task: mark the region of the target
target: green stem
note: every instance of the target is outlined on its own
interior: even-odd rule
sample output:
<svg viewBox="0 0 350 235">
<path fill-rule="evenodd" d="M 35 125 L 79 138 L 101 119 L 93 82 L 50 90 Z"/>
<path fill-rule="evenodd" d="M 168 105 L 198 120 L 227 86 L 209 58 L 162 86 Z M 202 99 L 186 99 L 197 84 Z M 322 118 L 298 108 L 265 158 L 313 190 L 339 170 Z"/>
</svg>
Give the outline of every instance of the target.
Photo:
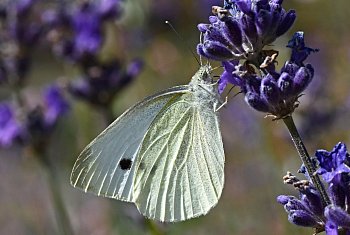
<svg viewBox="0 0 350 235">
<path fill-rule="evenodd" d="M 59 234 L 68 235 L 73 235 L 74 233 L 66 210 L 64 204 L 59 188 L 60 183 L 58 179 L 60 178 L 56 175 L 54 166 L 51 163 L 49 159 L 47 159 L 47 156 L 39 156 L 39 158 L 43 164 L 45 168 L 47 177 L 48 185 L 51 192 L 53 207 L 54 205 L 55 214 L 58 227 L 59 231 Z"/>
<path fill-rule="evenodd" d="M 309 175 L 312 182 L 319 192 L 321 196 L 323 205 L 326 206 L 330 204 L 331 203 L 323 184 L 320 179 L 318 175 L 314 172 L 316 172 L 316 167 L 311 159 L 301 138 L 294 123 L 292 116 L 291 115 L 284 118 L 283 119 L 283 120 L 289 131 L 291 137 L 297 150 L 300 157 Z"/>
<path fill-rule="evenodd" d="M 113 112 L 112 105 L 108 105 L 107 107 L 103 107 L 101 108 L 101 112 L 104 118 L 106 125 L 107 126 L 108 126 L 115 120 L 115 116 Z"/>
<path fill-rule="evenodd" d="M 165 233 L 160 230 L 155 222 L 149 219 L 145 218 L 144 217 L 144 222 L 150 233 L 150 234 L 155 235 L 162 235 Z"/>
</svg>

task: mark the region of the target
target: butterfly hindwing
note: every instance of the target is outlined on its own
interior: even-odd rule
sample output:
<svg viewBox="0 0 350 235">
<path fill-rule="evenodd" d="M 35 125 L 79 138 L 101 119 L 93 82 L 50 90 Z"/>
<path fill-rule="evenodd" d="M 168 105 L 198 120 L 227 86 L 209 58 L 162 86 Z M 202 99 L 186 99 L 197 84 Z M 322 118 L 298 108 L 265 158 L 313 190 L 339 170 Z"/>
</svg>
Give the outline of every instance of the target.
<svg viewBox="0 0 350 235">
<path fill-rule="evenodd" d="M 165 105 L 173 98 L 188 91 L 188 86 L 179 86 L 164 91 L 149 97 L 129 109 L 111 124 L 86 147 L 79 156 L 73 168 L 71 175 L 71 184 L 75 187 L 81 188 L 82 190 L 94 193 L 98 195 L 114 198 L 126 201 L 134 201 L 133 192 L 133 184 L 135 168 L 135 163 L 138 151 L 144 135 L 156 116 Z"/>
<path fill-rule="evenodd" d="M 194 100 L 193 94 L 189 93 L 172 100 L 162 109 L 150 126 L 141 145 L 136 165 L 136 171 L 134 185 L 135 202 L 140 212 L 148 218 L 164 221 L 176 222 L 206 214 L 210 209 L 216 205 L 223 189 L 224 179 L 224 154 L 217 114 L 210 105 L 205 104 L 201 105 Z"/>
</svg>

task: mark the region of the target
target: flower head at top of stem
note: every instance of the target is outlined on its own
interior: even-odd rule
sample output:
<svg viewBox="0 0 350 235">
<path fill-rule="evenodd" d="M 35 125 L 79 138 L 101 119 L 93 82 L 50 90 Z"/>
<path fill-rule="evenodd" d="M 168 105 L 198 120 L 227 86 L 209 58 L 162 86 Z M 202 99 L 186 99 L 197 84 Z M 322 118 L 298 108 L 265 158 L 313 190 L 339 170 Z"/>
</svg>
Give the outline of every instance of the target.
<svg viewBox="0 0 350 235">
<path fill-rule="evenodd" d="M 261 63 L 261 56 L 264 46 L 270 44 L 280 36 L 287 32 L 294 22 L 296 17 L 295 10 L 286 11 L 282 6 L 283 1 L 249 0 L 225 0 L 223 7 L 214 6 L 213 9 L 214 16 L 209 17 L 209 24 L 199 24 L 198 29 L 203 35 L 203 42 L 199 43 L 197 47 L 197 53 L 210 59 L 221 61 L 244 59 L 256 65 Z"/>
</svg>

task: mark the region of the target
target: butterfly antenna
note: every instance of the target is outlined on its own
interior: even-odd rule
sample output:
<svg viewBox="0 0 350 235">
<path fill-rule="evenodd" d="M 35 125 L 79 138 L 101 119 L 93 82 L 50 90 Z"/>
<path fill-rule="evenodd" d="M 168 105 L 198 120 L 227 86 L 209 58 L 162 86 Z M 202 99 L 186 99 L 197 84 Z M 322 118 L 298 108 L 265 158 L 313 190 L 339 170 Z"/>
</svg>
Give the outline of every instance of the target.
<svg viewBox="0 0 350 235">
<path fill-rule="evenodd" d="M 204 33 L 200 32 L 200 40 L 199 38 L 200 44 L 202 44 L 202 34 Z M 202 66 L 202 57 L 199 53 L 200 66 Z"/>
<path fill-rule="evenodd" d="M 202 65 L 201 61 L 198 60 L 198 59 L 193 51 L 190 47 L 181 36 L 176 30 L 171 23 L 167 20 L 164 22 L 169 25 L 169 27 L 173 30 L 180 40 L 184 43 L 187 48 L 191 53 L 197 62 L 200 66 Z M 199 59 L 201 60 L 201 58 Z"/>
<path fill-rule="evenodd" d="M 212 67 L 212 71 L 216 70 L 223 67 L 222 65 L 218 66 L 217 66 L 213 68 Z"/>
</svg>

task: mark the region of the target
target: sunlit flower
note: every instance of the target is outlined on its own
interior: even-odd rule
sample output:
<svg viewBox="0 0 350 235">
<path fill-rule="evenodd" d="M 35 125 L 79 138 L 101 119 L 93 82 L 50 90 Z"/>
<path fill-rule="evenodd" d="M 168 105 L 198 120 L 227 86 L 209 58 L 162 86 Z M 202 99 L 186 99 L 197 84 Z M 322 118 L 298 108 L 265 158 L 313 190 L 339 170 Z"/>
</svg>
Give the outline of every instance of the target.
<svg viewBox="0 0 350 235">
<path fill-rule="evenodd" d="M 237 59 L 245 59 L 256 65 L 260 65 L 263 62 L 261 53 L 265 45 L 271 44 L 278 37 L 282 35 L 291 27 L 296 17 L 294 9 L 287 12 L 282 7 L 282 0 L 277 1 L 255 0 L 225 0 L 223 8 L 219 7 L 213 7 L 213 13 L 216 15 L 209 18 L 210 24 L 198 24 L 199 31 L 203 33 L 203 41 L 196 47 L 199 54 L 210 59 L 222 61 Z"/>
</svg>

